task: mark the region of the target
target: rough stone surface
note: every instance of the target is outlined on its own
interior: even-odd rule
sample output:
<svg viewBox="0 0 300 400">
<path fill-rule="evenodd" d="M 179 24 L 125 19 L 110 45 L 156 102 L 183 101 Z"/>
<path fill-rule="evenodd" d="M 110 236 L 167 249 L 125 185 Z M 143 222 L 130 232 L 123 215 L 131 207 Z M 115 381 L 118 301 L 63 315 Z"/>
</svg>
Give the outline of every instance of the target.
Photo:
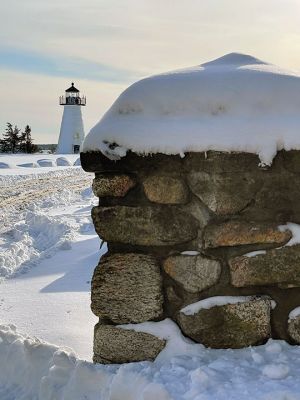
<svg viewBox="0 0 300 400">
<path fill-rule="evenodd" d="M 300 287 L 300 245 L 294 245 L 268 251 L 264 254 L 260 254 L 250 257 L 243 256 L 234 258 L 229 261 L 232 286 L 241 287 L 259 285 L 280 285 L 280 287 Z"/>
<path fill-rule="evenodd" d="M 164 261 L 163 266 L 164 269 L 167 274 L 178 283 L 187 291 L 191 293 L 196 293 L 204 290 L 212 286 L 218 282 L 221 272 L 221 266 L 218 261 L 209 259 L 200 255 L 193 256 L 187 255 L 170 256 Z"/>
<path fill-rule="evenodd" d="M 234 304 L 228 304 L 207 309 L 203 309 L 194 315 L 186 315 L 180 312 L 178 318 L 178 322 L 185 335 L 200 343 L 212 348 L 240 348 L 263 343 L 271 335 L 270 318 L 270 308 L 271 310 L 270 300 L 266 298 L 258 298 L 246 302 Z"/>
<path fill-rule="evenodd" d="M 126 156 L 118 160 L 109 159 L 100 151 L 94 151 L 96 152 L 81 153 L 80 156 L 82 168 L 86 171 L 99 173 L 108 171 L 110 172 L 114 171 L 120 173 L 120 172 L 129 173 L 133 172 L 137 173 L 142 170 L 164 172 L 169 173 L 180 170 L 183 168 L 184 159 L 179 156 L 181 155 L 166 155 L 161 153 L 153 154 L 149 156 L 140 155 L 129 151 L 127 152 Z"/>
<path fill-rule="evenodd" d="M 131 330 L 126 330 L 114 326 L 98 324 L 95 326 L 94 339 L 94 362 L 107 364 L 110 363 L 120 363 L 144 361 L 145 360 L 153 361 L 165 346 L 165 341 L 158 338 L 150 334 Z"/>
<path fill-rule="evenodd" d="M 194 194 L 200 198 L 209 208 L 211 210 L 218 215 L 228 215 L 236 213 L 248 206 L 255 196 L 256 192 L 261 185 L 260 181 L 255 179 L 255 176 L 246 173 L 242 174 L 232 174 L 228 173 L 218 174 L 212 174 L 204 172 L 191 172 L 188 176 L 188 182 L 190 187 Z"/>
<path fill-rule="evenodd" d="M 128 192 L 132 188 L 137 184 L 130 176 L 124 174 L 116 175 L 107 174 L 105 175 L 99 175 L 93 180 L 92 189 L 95 196 L 100 197 L 112 196 L 115 197 L 124 197 Z"/>
<path fill-rule="evenodd" d="M 160 246 L 177 244 L 190 241 L 197 237 L 198 231 L 198 223 L 196 219 L 190 215 L 178 209 L 174 206 L 156 206 L 150 207 L 128 207 L 124 206 L 106 207 L 94 207 L 92 210 L 92 215 L 96 231 L 103 240 L 145 246 Z"/>
<path fill-rule="evenodd" d="M 194 217 L 195 217 L 198 222 L 202 233 L 202 230 L 208 223 L 210 219 L 210 213 L 208 208 L 194 196 L 194 197 L 185 207 L 185 211 L 189 213 Z"/>
<path fill-rule="evenodd" d="M 204 231 L 203 240 L 205 248 L 211 248 L 257 244 L 267 244 L 279 246 L 288 242 L 292 238 L 292 233 L 288 230 L 281 232 L 276 224 L 266 223 L 249 222 L 232 220 L 226 222 L 208 225 Z"/>
<path fill-rule="evenodd" d="M 97 232 L 102 239 L 108 242 L 109 256 L 102 259 L 103 267 L 97 267 L 93 281 L 92 306 L 103 325 L 169 318 L 180 321 L 183 332 L 188 336 L 213 347 L 240 347 L 245 345 L 262 343 L 270 334 L 273 338 L 300 343 L 300 321 L 287 321 L 288 313 L 300 304 L 300 245 L 284 246 L 292 236 L 290 231 L 281 232 L 277 227 L 291 222 L 300 225 L 300 151 L 279 151 L 270 166 L 260 166 L 258 155 L 247 153 L 210 151 L 198 153 L 186 153 L 184 157 L 163 154 L 139 155 L 129 151 L 120 160 L 112 160 L 97 151 L 81 155 L 83 169 L 97 173 L 93 186 L 95 194 L 100 198 L 99 205 L 91 211 Z M 179 311 L 183 307 L 206 297 L 219 295 L 238 296 L 267 295 L 278 304 L 272 311 L 272 333 L 269 324 L 269 302 L 264 299 L 254 301 L 249 304 L 233 305 L 204 310 L 193 316 L 183 316 Z M 260 252 L 254 257 L 246 257 L 245 253 L 263 249 L 265 254 Z M 193 256 L 179 253 L 186 251 L 198 251 L 198 256 Z M 114 255 L 118 258 L 115 264 L 108 260 Z M 94 359 L 101 360 L 101 354 L 97 352 Z M 146 342 L 144 352 L 150 350 Z M 104 363 L 110 358 L 105 356 Z"/>
<path fill-rule="evenodd" d="M 288 321 L 288 333 L 291 338 L 298 344 L 300 344 L 300 316 L 299 316 L 294 319 Z"/>
<path fill-rule="evenodd" d="M 272 170 L 266 172 L 264 182 L 262 186 L 258 191 L 252 204 L 246 209 L 243 212 L 246 218 L 258 220 L 269 220 L 273 222 L 295 221 L 299 220 L 299 210 L 300 194 L 298 189 L 300 184 L 299 179 L 296 175 L 289 174 L 282 169 L 278 171 L 270 169 Z"/>
<path fill-rule="evenodd" d="M 168 176 L 148 176 L 143 182 L 144 191 L 148 199 L 152 202 L 163 204 L 185 204 L 188 200 L 189 195 L 188 189 L 185 183 L 181 179 Z"/>
<path fill-rule="evenodd" d="M 169 309 L 173 310 L 171 312 L 172 316 L 174 314 L 174 310 L 178 311 L 181 307 L 183 303 L 183 301 L 177 294 L 172 286 L 168 286 L 165 290 L 165 296 L 166 294 L 165 301 L 166 299 L 165 305 L 169 306 Z"/>
<path fill-rule="evenodd" d="M 163 312 L 162 305 L 163 301 L 162 288 L 162 281 L 159 266 L 155 258 L 151 256 L 140 254 L 129 253 L 125 254 L 115 254 L 103 257 L 94 272 L 92 281 L 91 306 L 93 313 L 102 318 L 107 318 L 111 321 L 118 324 L 134 323 L 138 323 L 153 319 L 161 316 Z"/>
<path fill-rule="evenodd" d="M 286 169 L 291 172 L 295 173 L 298 175 L 299 175 L 300 169 L 300 152 L 295 150 L 291 150 L 291 151 L 282 153 L 282 158 L 281 158 L 285 169 Z"/>
<path fill-rule="evenodd" d="M 216 173 L 220 174 L 225 173 L 237 173 L 254 171 L 255 175 L 260 172 L 259 165 L 260 161 L 257 155 L 252 153 L 235 152 L 206 151 L 208 152 L 202 152 L 187 153 L 183 160 L 187 171 L 199 172 Z"/>
</svg>

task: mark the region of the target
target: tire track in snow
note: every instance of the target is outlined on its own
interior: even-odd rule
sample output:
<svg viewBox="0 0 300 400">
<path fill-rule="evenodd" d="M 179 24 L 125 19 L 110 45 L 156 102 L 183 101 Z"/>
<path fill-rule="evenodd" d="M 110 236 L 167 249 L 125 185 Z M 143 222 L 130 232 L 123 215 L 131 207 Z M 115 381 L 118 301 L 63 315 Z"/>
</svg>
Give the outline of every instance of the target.
<svg viewBox="0 0 300 400">
<path fill-rule="evenodd" d="M 71 244 L 81 230 L 91 229 L 90 212 L 72 214 L 77 207 L 90 207 L 93 200 L 91 188 L 92 175 L 86 173 L 80 168 L 70 168 L 62 170 L 25 177 L 20 176 L 0 177 L 0 181 L 4 182 L 0 190 L 0 210 L 2 217 L 0 228 L 0 278 L 11 276 L 21 271 L 25 272 L 42 259 L 51 256 L 60 248 L 65 249 L 71 248 Z"/>
<path fill-rule="evenodd" d="M 34 175 L 20 176 L 7 176 L 1 177 L 0 181 L 1 185 L 0 190 L 0 215 L 2 215 L 2 220 L 0 223 L 0 234 L 7 232 L 12 226 L 15 220 L 16 213 L 33 207 L 37 204 L 49 199 L 51 203 L 51 196 L 58 198 L 66 195 L 66 191 L 73 193 L 80 193 L 85 189 L 91 186 L 92 178 L 92 174 L 85 173 L 82 169 L 74 167 L 55 172 L 43 173 Z"/>
</svg>

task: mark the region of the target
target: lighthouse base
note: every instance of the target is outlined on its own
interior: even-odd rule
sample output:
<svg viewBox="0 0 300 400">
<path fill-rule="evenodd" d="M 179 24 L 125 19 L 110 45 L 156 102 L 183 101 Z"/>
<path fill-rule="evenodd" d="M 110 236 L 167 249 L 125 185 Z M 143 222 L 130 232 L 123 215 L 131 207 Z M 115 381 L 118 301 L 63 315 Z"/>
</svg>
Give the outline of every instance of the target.
<svg viewBox="0 0 300 400">
<path fill-rule="evenodd" d="M 65 105 L 64 108 L 58 144 L 57 148 L 56 153 L 61 154 L 76 154 L 80 152 L 80 148 L 83 142 L 84 138 L 84 130 L 81 111 L 81 106 L 77 105 Z"/>
</svg>

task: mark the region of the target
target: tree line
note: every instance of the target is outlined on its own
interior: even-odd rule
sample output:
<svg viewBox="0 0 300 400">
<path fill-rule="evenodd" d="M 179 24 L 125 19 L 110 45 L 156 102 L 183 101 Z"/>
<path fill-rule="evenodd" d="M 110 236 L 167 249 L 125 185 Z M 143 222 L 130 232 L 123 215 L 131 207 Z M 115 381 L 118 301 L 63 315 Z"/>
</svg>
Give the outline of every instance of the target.
<svg viewBox="0 0 300 400">
<path fill-rule="evenodd" d="M 7 126 L 4 133 L 2 135 L 2 139 L 0 139 L 0 152 L 9 153 L 34 153 L 38 151 L 38 146 L 34 144 L 31 135 L 31 128 L 27 124 L 23 132 L 15 125 L 14 127 L 11 123 L 7 123 Z"/>
</svg>

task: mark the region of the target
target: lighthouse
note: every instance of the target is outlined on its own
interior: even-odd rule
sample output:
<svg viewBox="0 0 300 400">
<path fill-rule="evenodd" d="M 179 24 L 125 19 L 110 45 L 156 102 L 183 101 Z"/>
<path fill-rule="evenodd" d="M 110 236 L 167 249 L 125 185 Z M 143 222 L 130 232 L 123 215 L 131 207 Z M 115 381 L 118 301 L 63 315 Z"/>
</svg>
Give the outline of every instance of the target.
<svg viewBox="0 0 300 400">
<path fill-rule="evenodd" d="M 73 154 L 79 153 L 82 143 L 84 139 L 84 130 L 81 111 L 81 106 L 86 106 L 86 98 L 80 95 L 80 91 L 74 86 L 73 82 L 70 87 L 65 91 L 65 96 L 60 96 L 59 101 L 60 105 L 64 105 L 64 110 L 61 125 L 59 139 L 57 148 L 56 153 L 61 154 Z"/>
</svg>

